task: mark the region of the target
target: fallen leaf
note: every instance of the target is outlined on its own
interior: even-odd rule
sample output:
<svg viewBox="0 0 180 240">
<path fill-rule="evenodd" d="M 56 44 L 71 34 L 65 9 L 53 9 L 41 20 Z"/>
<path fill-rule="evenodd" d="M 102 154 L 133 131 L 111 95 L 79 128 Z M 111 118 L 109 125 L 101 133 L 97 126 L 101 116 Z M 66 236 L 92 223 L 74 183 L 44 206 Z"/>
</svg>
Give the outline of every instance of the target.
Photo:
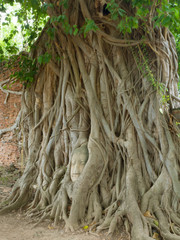
<svg viewBox="0 0 180 240">
<path fill-rule="evenodd" d="M 48 225 L 48 229 L 52 230 L 55 229 L 52 225 Z"/>
<path fill-rule="evenodd" d="M 149 211 L 146 211 L 144 214 L 145 217 L 153 218 L 153 217 Z"/>
<path fill-rule="evenodd" d="M 160 235 L 159 234 L 155 232 L 152 237 L 153 239 L 160 240 Z"/>
<path fill-rule="evenodd" d="M 87 225 L 83 227 L 84 230 L 88 229 L 88 226 Z"/>
</svg>

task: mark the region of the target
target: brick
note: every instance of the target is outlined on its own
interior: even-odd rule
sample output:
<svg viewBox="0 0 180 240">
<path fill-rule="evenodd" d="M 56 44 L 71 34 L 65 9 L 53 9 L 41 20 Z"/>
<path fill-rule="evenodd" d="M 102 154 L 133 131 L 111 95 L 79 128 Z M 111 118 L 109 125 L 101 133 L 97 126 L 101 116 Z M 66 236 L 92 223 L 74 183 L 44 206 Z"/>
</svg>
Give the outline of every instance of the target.
<svg viewBox="0 0 180 240">
<path fill-rule="evenodd" d="M 6 105 L 4 102 L 6 98 L 6 94 L 0 90 L 0 129 L 7 128 L 13 125 L 16 118 L 19 112 L 21 105 L 21 96 L 13 94 L 10 94 Z M 7 132 L 9 133 L 4 134 L 2 138 L 0 138 L 0 165 L 9 165 L 12 163 L 16 163 L 19 161 L 20 157 L 20 151 L 18 146 L 18 142 L 16 136 L 11 133 Z M 5 80 L 9 78 L 11 73 L 9 70 L 0 66 L 0 82 Z M 11 90 L 15 91 L 19 91 L 22 89 L 22 85 L 18 82 L 16 84 L 15 82 L 11 88 Z"/>
</svg>

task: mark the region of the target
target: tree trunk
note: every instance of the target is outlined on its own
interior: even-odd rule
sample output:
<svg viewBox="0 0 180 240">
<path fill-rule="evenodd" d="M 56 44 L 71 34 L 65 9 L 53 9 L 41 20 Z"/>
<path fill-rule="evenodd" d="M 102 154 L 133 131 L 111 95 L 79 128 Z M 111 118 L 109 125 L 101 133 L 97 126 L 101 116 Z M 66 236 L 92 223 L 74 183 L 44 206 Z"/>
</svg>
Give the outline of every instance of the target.
<svg viewBox="0 0 180 240">
<path fill-rule="evenodd" d="M 91 225 L 97 232 L 107 228 L 109 233 L 113 233 L 117 227 L 124 226 L 131 235 L 131 239 L 143 240 L 153 239 L 154 231 L 165 239 L 170 240 L 180 239 L 180 214 L 179 201 L 180 197 L 179 164 L 180 160 L 179 131 L 175 118 L 169 113 L 171 108 L 178 107 L 179 102 L 174 97 L 178 98 L 177 81 L 177 60 L 174 39 L 169 31 L 162 28 L 158 28 L 148 33 L 139 30 L 133 31 L 129 39 L 124 40 L 122 35 L 116 28 L 109 16 L 105 17 L 98 13 L 93 1 L 76 0 L 71 3 L 67 12 L 67 16 L 71 25 L 77 24 L 80 28 L 86 19 L 93 19 L 99 28 L 96 32 L 90 31 L 85 38 L 81 35 L 65 34 L 63 25 L 53 23 L 46 28 L 56 28 L 54 39 L 44 31 L 36 43 L 31 55 L 34 59 L 48 51 L 52 56 L 50 62 L 41 67 L 36 81 L 31 87 L 24 90 L 22 101 L 22 116 L 21 129 L 23 137 L 24 157 L 27 163 L 24 173 L 14 186 L 8 205 L 2 208 L 1 214 L 27 205 L 29 214 L 52 218 L 56 224 L 63 218 L 67 228 L 72 230 L 85 225 Z M 75 178 L 72 177 L 72 162 L 78 163 L 80 160 L 84 161 L 84 169 L 74 173 Z M 64 7 L 55 6 L 49 10 L 48 14 L 58 16 Z M 57 62 L 57 56 L 62 60 Z M 47 47 L 49 41 L 51 48 Z M 141 40 L 143 35 L 145 40 Z"/>
</svg>

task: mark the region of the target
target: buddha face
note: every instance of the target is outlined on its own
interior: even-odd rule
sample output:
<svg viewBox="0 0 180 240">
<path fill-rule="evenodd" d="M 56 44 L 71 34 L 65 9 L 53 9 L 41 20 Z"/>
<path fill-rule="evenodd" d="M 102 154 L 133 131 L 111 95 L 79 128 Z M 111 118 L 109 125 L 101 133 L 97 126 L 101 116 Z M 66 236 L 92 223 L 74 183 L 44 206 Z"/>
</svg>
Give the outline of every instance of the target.
<svg viewBox="0 0 180 240">
<path fill-rule="evenodd" d="M 84 144 L 78 148 L 74 150 L 72 157 L 71 164 L 71 178 L 72 182 L 75 182 L 79 177 L 83 170 L 86 163 L 88 159 L 88 153 L 87 144 Z"/>
</svg>

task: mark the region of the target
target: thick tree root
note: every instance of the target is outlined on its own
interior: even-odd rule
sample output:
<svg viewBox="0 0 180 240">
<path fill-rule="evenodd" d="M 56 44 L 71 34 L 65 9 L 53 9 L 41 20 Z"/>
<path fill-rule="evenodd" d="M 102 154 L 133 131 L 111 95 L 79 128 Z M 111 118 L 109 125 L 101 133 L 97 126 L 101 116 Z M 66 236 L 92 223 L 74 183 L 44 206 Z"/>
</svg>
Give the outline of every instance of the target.
<svg viewBox="0 0 180 240">
<path fill-rule="evenodd" d="M 6 205 L 1 206 L 0 214 L 25 206 L 28 215 L 38 220 L 38 224 L 46 218 L 51 218 L 56 226 L 63 219 L 66 229 L 71 231 L 88 226 L 89 232 L 106 230 L 110 236 L 120 228 L 124 227 L 132 240 L 148 240 L 153 239 L 157 236 L 166 240 L 175 240 L 180 238 L 180 186 L 179 177 L 180 165 L 179 130 L 169 114 L 167 104 L 163 102 L 162 96 L 167 97 L 163 86 L 167 87 L 171 101 L 167 103 L 172 107 L 178 107 L 177 74 L 177 60 L 174 56 L 174 43 L 171 33 L 158 28 L 150 35 L 152 31 L 134 30 L 130 36 L 131 40 L 124 39 L 114 26 L 113 21 L 102 18 L 93 18 L 94 1 L 76 0 L 70 1 L 67 15 L 70 25 L 77 23 L 79 28 L 83 27 L 82 22 L 93 19 L 99 28 L 96 32 L 90 31 L 85 39 L 79 35 L 65 35 L 63 26 L 59 23 L 53 23 L 48 27 L 56 29 L 53 40 L 44 30 L 31 54 L 34 59 L 49 51 L 48 45 L 52 46 L 50 54 L 53 58 L 39 72 L 37 81 L 24 91 L 22 96 L 21 125 L 24 159 L 27 164 L 24 173 L 14 187 Z M 54 9 L 49 9 L 51 15 L 61 16 L 64 12 L 63 5 L 58 7 L 55 4 Z M 85 164 L 78 173 L 73 170 L 73 163 L 83 160 Z M 119 1 L 123 10 L 125 1 Z M 44 45 L 48 38 L 49 44 Z M 60 57 L 61 61 L 57 62 Z"/>
</svg>

